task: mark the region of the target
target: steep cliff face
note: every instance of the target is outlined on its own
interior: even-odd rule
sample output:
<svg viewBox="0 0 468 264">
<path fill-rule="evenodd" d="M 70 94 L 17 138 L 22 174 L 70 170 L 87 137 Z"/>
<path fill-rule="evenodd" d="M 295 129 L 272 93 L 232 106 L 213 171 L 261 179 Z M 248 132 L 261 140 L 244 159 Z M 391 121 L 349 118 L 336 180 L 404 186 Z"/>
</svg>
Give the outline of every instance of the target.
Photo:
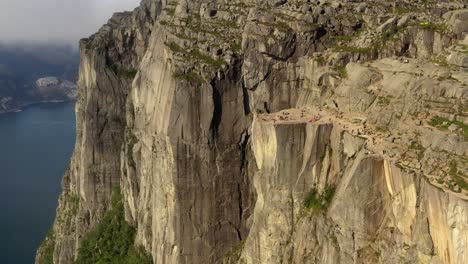
<svg viewBox="0 0 468 264">
<path fill-rule="evenodd" d="M 81 60 L 80 66 L 78 100 L 76 105 L 77 125 L 77 141 L 71 162 L 62 182 L 63 192 L 60 196 L 56 219 L 53 229 L 54 238 L 54 263 L 71 263 L 76 256 L 80 241 L 90 228 L 97 224 L 108 207 L 113 187 L 120 185 L 120 152 L 124 141 L 125 119 L 125 106 L 131 82 L 136 73 L 139 62 L 144 54 L 156 15 L 155 10 L 156 3 L 143 3 L 132 13 L 120 13 L 116 14 L 94 35 L 87 39 L 83 39 L 80 44 Z M 44 253 L 39 250 L 38 257 Z"/>
<path fill-rule="evenodd" d="M 54 263 L 73 263 L 84 235 L 99 222 L 108 208 L 113 187 L 121 186 L 126 218 L 137 230 L 135 244 L 144 246 L 156 263 L 463 263 L 468 262 L 467 143 L 467 95 L 468 77 L 465 64 L 468 26 L 468 12 L 462 2 L 426 3 L 427 11 L 406 2 L 391 4 L 381 1 L 352 2 L 324 1 L 309 3 L 302 1 L 165 1 L 145 0 L 133 13 L 116 14 L 97 34 L 82 42 L 77 119 L 77 143 L 70 167 L 65 176 L 53 235 L 38 252 L 38 264 L 47 246 L 54 248 Z"/>
<path fill-rule="evenodd" d="M 411 172 L 401 167 L 388 157 L 369 153 L 373 151 L 366 148 L 364 138 L 350 134 L 340 122 L 280 124 L 266 123 L 254 122 L 252 139 L 255 156 L 259 171 L 253 176 L 258 197 L 254 213 L 254 220 L 244 247 L 241 259 L 248 263 L 400 263 L 463 263 L 466 259 L 466 246 L 467 202 L 461 198 L 447 194 Z M 337 186 L 334 196 L 325 207 L 317 206 L 311 210 L 305 210 L 303 201 L 307 199 L 311 185 L 320 193 L 326 191 L 327 186 Z"/>
</svg>

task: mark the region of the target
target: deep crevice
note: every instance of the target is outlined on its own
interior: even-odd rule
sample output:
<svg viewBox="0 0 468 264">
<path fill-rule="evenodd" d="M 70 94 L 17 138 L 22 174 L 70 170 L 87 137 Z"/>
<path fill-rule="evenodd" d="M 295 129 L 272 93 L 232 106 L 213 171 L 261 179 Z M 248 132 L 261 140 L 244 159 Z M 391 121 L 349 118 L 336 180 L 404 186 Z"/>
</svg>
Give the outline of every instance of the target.
<svg viewBox="0 0 468 264">
<path fill-rule="evenodd" d="M 212 96 L 214 107 L 213 112 L 213 116 L 210 127 L 211 131 L 211 141 L 214 142 L 216 137 L 218 136 L 218 130 L 221 123 L 222 117 L 222 95 L 220 91 L 219 91 L 215 82 L 216 81 L 212 81 L 211 85 L 212 87 Z"/>
<path fill-rule="evenodd" d="M 251 113 L 250 104 L 250 98 L 246 87 L 245 86 L 244 82 L 242 82 L 243 97 L 243 101 L 244 113 L 245 115 L 249 115 Z"/>
</svg>

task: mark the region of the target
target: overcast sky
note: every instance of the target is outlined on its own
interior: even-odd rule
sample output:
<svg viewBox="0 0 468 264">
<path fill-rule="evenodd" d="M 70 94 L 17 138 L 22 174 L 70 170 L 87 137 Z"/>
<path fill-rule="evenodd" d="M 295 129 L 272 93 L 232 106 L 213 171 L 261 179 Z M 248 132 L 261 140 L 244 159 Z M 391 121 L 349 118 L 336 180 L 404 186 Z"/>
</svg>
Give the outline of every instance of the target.
<svg viewBox="0 0 468 264">
<path fill-rule="evenodd" d="M 114 12 L 128 10 L 132 10 L 139 5 L 140 0 L 0 0 L 0 42 L 20 42 L 58 43 L 62 42 L 77 45 L 79 39 L 87 37 L 97 31 L 108 19 Z"/>
</svg>

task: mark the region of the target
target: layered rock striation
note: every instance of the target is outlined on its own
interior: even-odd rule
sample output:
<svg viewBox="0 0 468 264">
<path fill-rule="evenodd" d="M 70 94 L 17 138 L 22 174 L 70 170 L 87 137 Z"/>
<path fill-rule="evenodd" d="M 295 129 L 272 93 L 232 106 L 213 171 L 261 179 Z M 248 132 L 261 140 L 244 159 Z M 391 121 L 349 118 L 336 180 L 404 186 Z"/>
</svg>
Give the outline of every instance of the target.
<svg viewBox="0 0 468 264">
<path fill-rule="evenodd" d="M 466 3 L 454 1 L 424 1 L 424 7 L 404 1 L 390 3 L 383 1 L 210 1 L 168 1 L 145 0 L 135 11 L 117 14 L 93 36 L 81 42 L 81 58 L 77 113 L 77 143 L 69 169 L 65 175 L 52 238 L 38 252 L 37 263 L 52 244 L 54 263 L 73 263 L 85 234 L 97 224 L 109 207 L 113 187 L 120 186 L 123 196 L 127 221 L 136 228 L 136 244 L 144 247 L 156 263 L 466 263 L 468 259 L 467 109 L 468 74 L 465 66 L 468 13 Z"/>
</svg>

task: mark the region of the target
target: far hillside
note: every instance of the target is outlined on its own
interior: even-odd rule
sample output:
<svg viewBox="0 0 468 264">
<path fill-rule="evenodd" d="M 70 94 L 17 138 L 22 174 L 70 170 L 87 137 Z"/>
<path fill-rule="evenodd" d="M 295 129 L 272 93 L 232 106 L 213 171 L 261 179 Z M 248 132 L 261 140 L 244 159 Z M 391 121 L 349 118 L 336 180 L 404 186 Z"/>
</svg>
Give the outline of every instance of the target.
<svg viewBox="0 0 468 264">
<path fill-rule="evenodd" d="M 0 113 L 20 110 L 23 106 L 33 103 L 49 101 L 62 101 L 73 100 L 76 96 L 76 83 L 79 61 L 79 53 L 77 49 L 73 47 L 64 45 L 47 45 L 43 44 L 39 45 L 25 44 L 0 44 Z M 58 81 L 47 87 L 38 87 L 37 82 L 40 78 L 55 77 Z"/>
</svg>

